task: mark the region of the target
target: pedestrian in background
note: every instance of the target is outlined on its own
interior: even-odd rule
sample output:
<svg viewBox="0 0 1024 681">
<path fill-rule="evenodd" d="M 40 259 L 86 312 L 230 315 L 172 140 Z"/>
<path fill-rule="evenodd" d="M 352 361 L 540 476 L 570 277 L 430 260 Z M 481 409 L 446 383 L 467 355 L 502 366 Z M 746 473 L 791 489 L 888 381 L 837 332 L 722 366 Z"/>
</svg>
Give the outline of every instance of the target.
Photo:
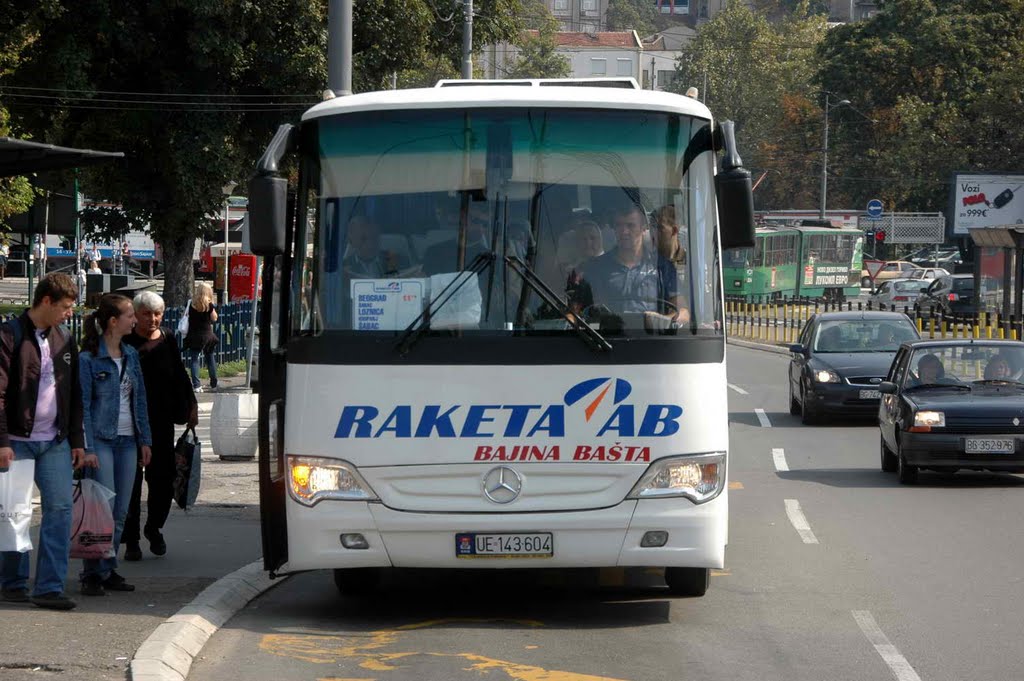
<svg viewBox="0 0 1024 681">
<path fill-rule="evenodd" d="M 190 366 L 193 389 L 197 392 L 202 392 L 200 377 L 200 356 L 204 357 L 209 374 L 210 388 L 215 391 L 218 384 L 216 359 L 215 352 L 219 342 L 212 325 L 219 319 L 213 301 L 213 289 L 207 282 L 196 282 L 192 301 L 188 309 L 188 329 L 183 344 L 190 352 Z"/>
<path fill-rule="evenodd" d="M 131 299 L 119 294 L 106 294 L 100 299 L 99 308 L 83 322 L 83 346 L 80 364 L 84 426 L 87 452 L 98 455 L 98 467 L 91 470 L 88 475 L 115 493 L 111 503 L 114 521 L 113 557 L 83 560 L 81 591 L 83 595 L 99 596 L 108 591 L 134 591 L 134 587 L 116 572 L 119 545 L 138 468 L 149 464 L 152 444 L 144 380 L 138 354 L 135 349 L 122 341 L 135 326 L 135 314 Z"/>
<path fill-rule="evenodd" d="M 173 484 L 176 473 L 174 450 L 175 444 L 174 427 L 176 422 L 193 427 L 198 423 L 198 405 L 175 339 L 171 332 L 161 328 L 165 307 L 164 299 L 153 291 L 143 291 L 134 298 L 136 329 L 123 340 L 138 351 L 146 390 L 150 427 L 153 439 L 151 459 L 144 472 L 147 489 L 147 518 L 142 533 L 149 541 L 152 554 L 165 555 L 166 544 L 161 531 L 168 516 L 173 498 Z M 142 475 L 137 474 L 121 539 L 126 546 L 124 558 L 127 562 L 141 560 L 140 536 Z"/>
<path fill-rule="evenodd" d="M 78 351 L 74 339 L 63 324 L 71 318 L 77 294 L 73 279 L 65 273 L 55 273 L 43 277 L 34 291 L 32 308 L 0 327 L 0 470 L 5 470 L 13 459 L 34 459 L 34 481 L 40 492 L 42 513 L 34 589 L 30 599 L 27 587 L 30 571 L 30 552 L 4 552 L 2 556 L 2 579 L 0 599 L 10 602 L 32 602 L 42 608 L 70 610 L 77 604 L 64 594 L 69 557 L 72 516 L 72 470 L 82 466 L 97 466 L 96 456 L 85 454 Z"/>
<path fill-rule="evenodd" d="M 4 279 L 6 275 L 6 269 L 10 254 L 10 248 L 8 239 L 5 236 L 0 242 L 0 280 Z"/>
</svg>

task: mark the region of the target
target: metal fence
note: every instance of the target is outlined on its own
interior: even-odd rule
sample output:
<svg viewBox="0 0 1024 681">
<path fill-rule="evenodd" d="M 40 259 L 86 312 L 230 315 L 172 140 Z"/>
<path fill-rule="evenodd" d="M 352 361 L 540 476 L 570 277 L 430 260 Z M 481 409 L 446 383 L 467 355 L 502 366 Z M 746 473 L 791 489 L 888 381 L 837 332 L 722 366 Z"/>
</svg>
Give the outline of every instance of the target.
<svg viewBox="0 0 1024 681">
<path fill-rule="evenodd" d="M 902 312 L 914 323 L 923 338 L 962 338 L 1009 339 L 1016 340 L 1024 338 L 1024 320 L 983 312 L 970 316 L 956 316 L 944 315 L 939 311 L 912 307 L 882 306 L 861 302 L 834 303 L 818 299 L 794 297 L 763 303 L 751 303 L 740 300 L 726 300 L 726 331 L 728 336 L 769 344 L 786 345 L 794 343 L 807 320 L 815 313 L 833 311 L 861 311 L 878 310 Z"/>
<path fill-rule="evenodd" d="M 246 359 L 248 354 L 247 333 L 251 326 L 253 310 L 253 302 L 245 300 L 218 307 L 218 320 L 214 325 L 214 332 L 220 341 L 216 352 L 218 364 Z M 166 308 L 163 324 L 165 330 L 174 333 L 182 314 L 186 313 L 187 308 Z M 86 315 L 76 312 L 69 325 L 74 336 L 78 340 L 80 346 L 83 319 Z M 19 316 L 13 313 L 2 317 L 3 321 Z M 182 354 L 187 366 L 188 360 L 187 352 L 182 348 Z M 182 340 L 178 338 L 179 348 Z"/>
</svg>

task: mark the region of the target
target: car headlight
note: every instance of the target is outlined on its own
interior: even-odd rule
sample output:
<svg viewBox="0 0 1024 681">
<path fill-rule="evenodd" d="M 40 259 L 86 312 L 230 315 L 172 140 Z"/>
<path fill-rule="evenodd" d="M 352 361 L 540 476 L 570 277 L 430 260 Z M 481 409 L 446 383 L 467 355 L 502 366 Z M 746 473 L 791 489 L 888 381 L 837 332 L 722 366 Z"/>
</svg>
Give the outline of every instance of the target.
<svg viewBox="0 0 1024 681">
<path fill-rule="evenodd" d="M 945 417 L 943 412 L 935 411 L 919 411 L 914 414 L 914 427 L 945 427 Z"/>
<path fill-rule="evenodd" d="M 817 382 L 822 383 L 836 383 L 840 382 L 840 377 L 836 372 L 829 370 L 822 369 L 814 371 L 814 377 Z"/>
<path fill-rule="evenodd" d="M 631 491 L 627 498 L 635 499 L 669 497 L 685 497 L 697 504 L 707 502 L 718 496 L 724 487 L 726 477 L 725 452 L 716 453 L 666 458 L 653 462 Z"/>
<path fill-rule="evenodd" d="M 354 466 L 341 460 L 324 458 L 288 455 L 289 493 L 294 500 L 303 505 L 312 506 L 324 499 L 363 501 L 374 501 L 379 499 Z"/>
</svg>

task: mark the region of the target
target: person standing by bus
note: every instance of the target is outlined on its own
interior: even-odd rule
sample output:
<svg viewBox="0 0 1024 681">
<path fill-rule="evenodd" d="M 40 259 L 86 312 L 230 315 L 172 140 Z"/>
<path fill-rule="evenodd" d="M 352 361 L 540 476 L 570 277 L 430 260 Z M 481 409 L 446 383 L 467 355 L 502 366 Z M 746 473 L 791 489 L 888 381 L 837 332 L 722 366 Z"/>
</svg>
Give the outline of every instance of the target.
<svg viewBox="0 0 1024 681">
<path fill-rule="evenodd" d="M 19 317 L 0 326 L 0 470 L 5 470 L 14 459 L 34 459 L 34 480 L 40 492 L 42 507 L 35 586 L 30 599 L 27 587 L 30 571 L 30 553 L 6 552 L 2 553 L 2 582 L 0 586 L 0 600 L 8 602 L 31 602 L 42 608 L 69 610 L 77 605 L 64 594 L 69 557 L 72 516 L 72 468 L 96 465 L 96 457 L 85 453 L 78 353 L 74 338 L 62 325 L 72 317 L 77 291 L 72 278 L 62 272 L 44 276 L 35 289 L 32 306 Z"/>
<path fill-rule="evenodd" d="M 175 443 L 174 430 L 175 423 L 183 423 L 193 428 L 198 422 L 198 405 L 173 334 L 161 328 L 165 307 L 164 300 L 154 292 L 142 291 L 133 300 L 137 319 L 136 328 L 123 340 L 138 351 L 145 383 L 150 424 L 153 440 L 151 460 L 144 473 L 147 489 L 147 518 L 142 533 L 150 542 L 150 550 L 156 555 L 165 555 L 166 543 L 161 532 L 170 510 L 173 497 L 173 483 L 176 473 L 174 450 Z M 127 562 L 141 560 L 140 537 L 141 497 L 143 476 L 137 474 L 121 541 L 126 545 L 124 558 Z"/>
<path fill-rule="evenodd" d="M 188 331 L 182 344 L 190 351 L 190 366 L 193 389 L 197 392 L 202 392 L 200 377 L 200 356 L 204 356 L 209 375 L 211 390 L 216 390 L 218 383 L 216 358 L 215 354 L 219 341 L 213 329 L 213 325 L 218 319 L 218 314 L 213 303 L 213 289 L 207 282 L 197 282 L 192 301 L 188 308 Z"/>
<path fill-rule="evenodd" d="M 89 596 L 102 596 L 108 591 L 134 591 L 135 587 L 116 572 L 118 550 L 132 491 L 140 462 L 143 467 L 150 464 L 152 442 L 144 381 L 138 352 L 122 340 L 135 326 L 135 314 L 131 299 L 119 294 L 106 294 L 100 299 L 99 308 L 83 322 L 83 349 L 79 368 L 82 393 L 83 418 L 87 451 L 98 457 L 98 466 L 89 472 L 89 476 L 116 493 L 111 502 L 114 521 L 113 557 L 84 560 L 81 576 L 81 594 Z"/>
</svg>

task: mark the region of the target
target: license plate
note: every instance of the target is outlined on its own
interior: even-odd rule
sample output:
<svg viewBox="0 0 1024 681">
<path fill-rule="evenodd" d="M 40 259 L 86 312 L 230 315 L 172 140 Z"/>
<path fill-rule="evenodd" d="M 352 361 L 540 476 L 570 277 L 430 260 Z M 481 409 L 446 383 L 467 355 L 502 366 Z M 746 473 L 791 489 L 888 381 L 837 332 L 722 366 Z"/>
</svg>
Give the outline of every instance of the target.
<svg viewBox="0 0 1024 681">
<path fill-rule="evenodd" d="M 455 535 L 455 555 L 459 558 L 545 558 L 553 556 L 553 533 L 536 532 L 534 533 L 459 533 Z"/>
<path fill-rule="evenodd" d="M 872 399 L 881 399 L 881 394 L 879 390 L 874 390 L 869 389 L 865 390 L 859 390 L 859 399 L 865 400 Z"/>
<path fill-rule="evenodd" d="M 1015 451 L 1015 440 L 1011 438 L 965 438 L 965 452 L 971 454 L 984 454 L 988 453 L 1005 454 L 1013 454 Z"/>
</svg>

